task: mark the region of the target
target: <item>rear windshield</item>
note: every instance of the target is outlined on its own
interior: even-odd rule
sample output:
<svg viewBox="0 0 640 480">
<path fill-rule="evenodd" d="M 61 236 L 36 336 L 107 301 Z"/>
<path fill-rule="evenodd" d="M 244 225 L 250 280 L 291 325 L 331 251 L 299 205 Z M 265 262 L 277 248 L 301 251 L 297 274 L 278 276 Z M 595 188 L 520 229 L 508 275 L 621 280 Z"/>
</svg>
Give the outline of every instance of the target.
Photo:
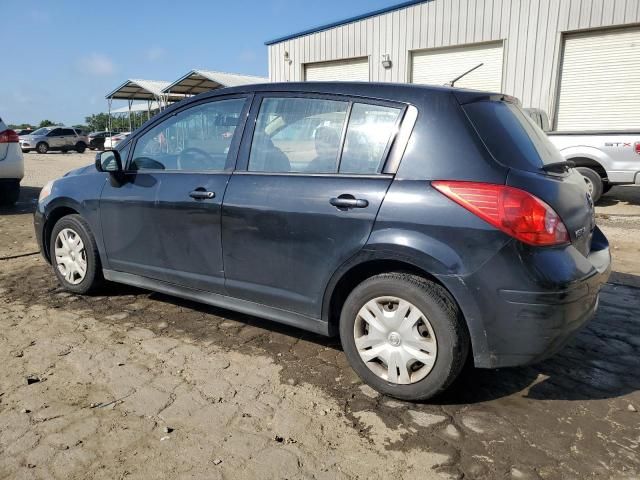
<svg viewBox="0 0 640 480">
<path fill-rule="evenodd" d="M 481 101 L 462 106 L 489 150 L 498 162 L 506 166 L 523 170 L 536 171 L 546 164 L 565 161 L 564 159 L 542 130 L 517 106 L 508 102 L 496 101 Z"/>
</svg>

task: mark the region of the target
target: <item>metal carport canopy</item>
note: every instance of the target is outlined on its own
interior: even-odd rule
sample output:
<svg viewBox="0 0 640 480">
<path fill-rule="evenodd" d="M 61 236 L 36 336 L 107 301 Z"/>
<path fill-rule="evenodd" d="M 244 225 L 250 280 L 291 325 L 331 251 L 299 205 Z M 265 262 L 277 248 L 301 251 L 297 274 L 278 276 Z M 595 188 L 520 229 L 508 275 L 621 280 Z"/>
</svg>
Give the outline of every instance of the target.
<svg viewBox="0 0 640 480">
<path fill-rule="evenodd" d="M 243 85 L 269 82 L 269 78 L 206 70 L 192 70 L 171 84 L 162 89 L 163 94 L 171 94 L 194 95 L 216 89 Z"/>
<path fill-rule="evenodd" d="M 166 81 L 135 79 L 129 79 L 104 97 L 111 100 L 115 99 L 126 100 L 156 100 L 161 98 L 167 101 L 178 101 L 183 99 L 185 95 L 168 95 L 163 92 L 164 88 L 170 85 L 170 82 Z"/>
</svg>

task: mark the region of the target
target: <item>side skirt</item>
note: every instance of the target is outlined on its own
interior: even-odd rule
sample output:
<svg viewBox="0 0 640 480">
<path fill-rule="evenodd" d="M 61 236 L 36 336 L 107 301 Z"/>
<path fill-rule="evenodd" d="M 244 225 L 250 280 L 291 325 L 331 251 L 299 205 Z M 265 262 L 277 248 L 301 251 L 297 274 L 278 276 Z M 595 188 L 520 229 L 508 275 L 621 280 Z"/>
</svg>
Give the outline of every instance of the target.
<svg viewBox="0 0 640 480">
<path fill-rule="evenodd" d="M 240 299 L 184 287 L 153 279 L 132 274 L 103 269 L 103 274 L 105 279 L 113 282 L 125 284 L 182 298 L 266 319 L 295 327 L 325 336 L 329 335 L 328 323 L 319 319 L 309 317 L 292 312 L 263 305 Z"/>
</svg>

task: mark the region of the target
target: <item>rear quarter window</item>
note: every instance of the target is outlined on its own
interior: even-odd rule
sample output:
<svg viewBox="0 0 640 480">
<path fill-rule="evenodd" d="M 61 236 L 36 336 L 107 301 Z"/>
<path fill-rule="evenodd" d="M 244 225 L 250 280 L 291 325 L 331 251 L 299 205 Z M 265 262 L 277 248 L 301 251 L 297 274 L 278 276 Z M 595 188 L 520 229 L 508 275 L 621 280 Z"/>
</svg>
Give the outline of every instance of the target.
<svg viewBox="0 0 640 480">
<path fill-rule="evenodd" d="M 508 167 L 529 171 L 538 171 L 546 164 L 565 161 L 563 157 L 541 129 L 517 106 L 508 102 L 496 101 L 481 101 L 465 105 L 463 108 L 476 130 L 492 155 L 498 162 Z"/>
</svg>

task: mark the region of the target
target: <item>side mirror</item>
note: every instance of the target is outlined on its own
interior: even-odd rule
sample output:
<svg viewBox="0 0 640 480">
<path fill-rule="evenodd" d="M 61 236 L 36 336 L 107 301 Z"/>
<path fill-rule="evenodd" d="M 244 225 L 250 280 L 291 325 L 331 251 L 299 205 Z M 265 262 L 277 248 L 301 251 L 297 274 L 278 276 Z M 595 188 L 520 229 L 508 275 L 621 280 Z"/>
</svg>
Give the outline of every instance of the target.
<svg viewBox="0 0 640 480">
<path fill-rule="evenodd" d="M 114 173 L 114 174 L 122 172 L 123 170 L 120 154 L 117 150 L 106 150 L 96 154 L 95 162 L 95 166 L 98 171 L 103 172 Z"/>
</svg>

